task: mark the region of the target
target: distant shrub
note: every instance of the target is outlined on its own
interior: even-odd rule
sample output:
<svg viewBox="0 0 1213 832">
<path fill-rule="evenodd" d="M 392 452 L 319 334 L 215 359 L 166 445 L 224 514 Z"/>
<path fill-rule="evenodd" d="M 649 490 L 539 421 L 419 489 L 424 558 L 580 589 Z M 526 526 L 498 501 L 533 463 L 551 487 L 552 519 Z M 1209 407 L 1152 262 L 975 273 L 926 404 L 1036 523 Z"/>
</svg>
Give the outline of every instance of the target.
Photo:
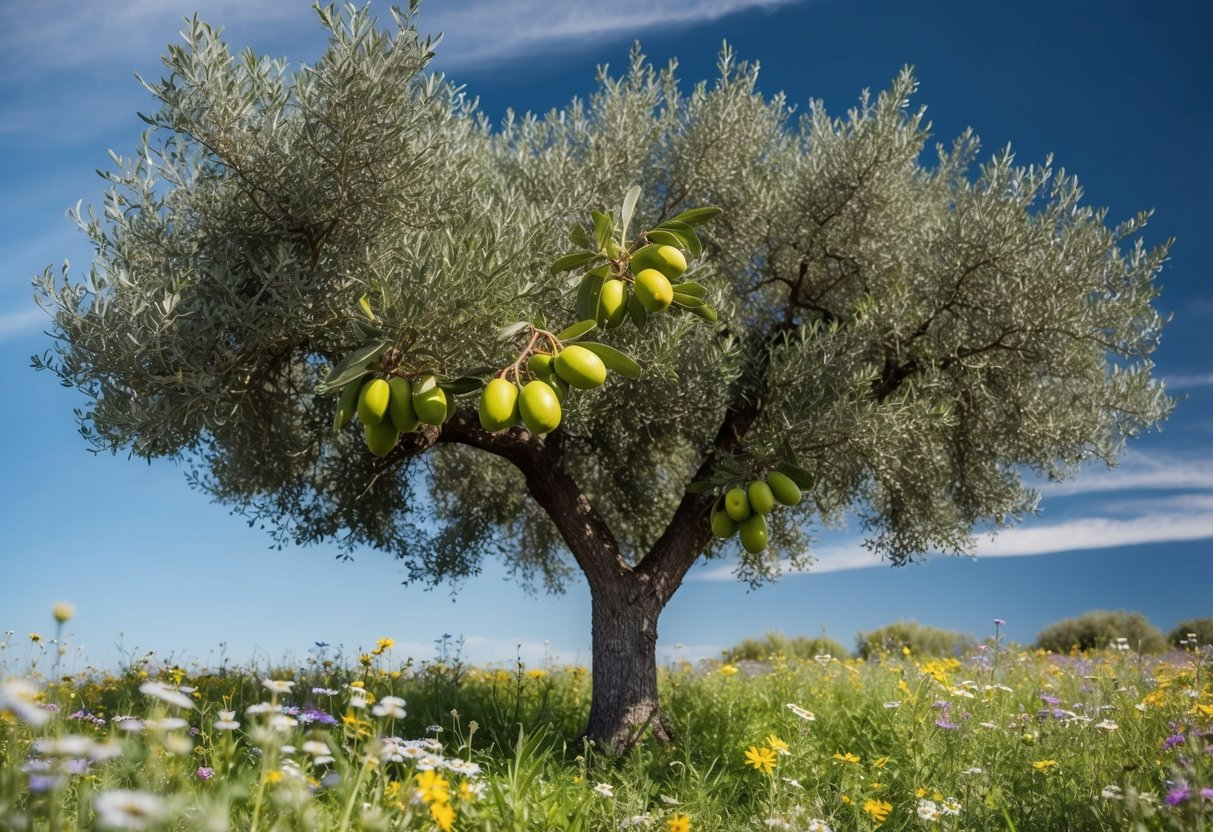
<svg viewBox="0 0 1213 832">
<path fill-rule="evenodd" d="M 1167 636 L 1168 643 L 1177 647 L 1183 648 L 1209 645 L 1213 645 L 1213 617 L 1182 620 Z M 1191 643 L 1190 636 L 1195 635 L 1195 644 Z"/>
<path fill-rule="evenodd" d="M 1132 650 L 1144 653 L 1156 653 L 1165 651 L 1167 643 L 1162 634 L 1143 614 L 1136 612 L 1093 610 L 1075 618 L 1061 620 L 1048 626 L 1038 634 L 1036 644 L 1038 648 L 1064 653 L 1072 649 L 1089 650 L 1106 648 Z"/>
<path fill-rule="evenodd" d="M 819 655 L 848 656 L 849 652 L 842 644 L 828 637 L 809 637 L 801 635 L 789 638 L 782 633 L 771 631 L 761 638 L 748 638 L 724 652 L 724 660 L 729 663 L 744 660 L 763 661 L 777 655 L 783 655 L 789 658 L 811 659 Z"/>
<path fill-rule="evenodd" d="M 865 659 L 882 652 L 899 653 L 908 648 L 914 654 L 924 656 L 948 656 L 960 654 L 975 646 L 977 642 L 972 636 L 951 630 L 926 626 L 912 620 L 896 622 L 867 633 L 859 632 L 856 637 L 858 655 Z"/>
</svg>

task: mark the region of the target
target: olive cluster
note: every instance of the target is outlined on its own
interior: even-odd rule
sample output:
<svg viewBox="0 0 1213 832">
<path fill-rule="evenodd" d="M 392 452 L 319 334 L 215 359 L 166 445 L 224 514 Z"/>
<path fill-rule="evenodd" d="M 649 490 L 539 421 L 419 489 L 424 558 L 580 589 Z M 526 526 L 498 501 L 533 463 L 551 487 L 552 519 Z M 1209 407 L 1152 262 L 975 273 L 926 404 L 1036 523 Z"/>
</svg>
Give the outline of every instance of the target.
<svg viewBox="0 0 1213 832">
<path fill-rule="evenodd" d="M 570 388 L 585 390 L 593 389 L 606 383 L 607 365 L 591 348 L 574 344 L 555 349 L 551 352 L 533 352 L 526 361 L 526 368 L 532 379 L 521 385 L 516 366 L 491 379 L 482 392 L 479 407 L 479 421 L 486 431 L 497 432 L 521 423 L 534 434 L 545 434 L 559 426 L 562 416 L 561 403 Z M 515 381 L 507 379 L 512 369 Z"/>
<path fill-rule="evenodd" d="M 378 456 L 385 456 L 395 447 L 401 434 L 415 431 L 421 424 L 440 425 L 446 420 L 449 411 L 447 395 L 433 374 L 423 374 L 411 379 L 397 375 L 357 379 L 346 384 L 342 391 L 334 423 L 335 429 L 340 429 L 356 415 L 362 424 L 366 443 L 370 451 Z"/>
<path fill-rule="evenodd" d="M 771 513 L 777 503 L 786 506 L 795 506 L 802 500 L 802 491 L 796 480 L 780 468 L 791 469 L 782 464 L 768 472 L 764 479 L 753 480 L 744 485 L 734 484 L 717 497 L 710 514 L 710 523 L 713 534 L 719 539 L 727 539 L 738 533 L 742 545 L 748 553 L 757 554 L 766 549 L 768 544 L 768 525 L 766 516 Z"/>
</svg>

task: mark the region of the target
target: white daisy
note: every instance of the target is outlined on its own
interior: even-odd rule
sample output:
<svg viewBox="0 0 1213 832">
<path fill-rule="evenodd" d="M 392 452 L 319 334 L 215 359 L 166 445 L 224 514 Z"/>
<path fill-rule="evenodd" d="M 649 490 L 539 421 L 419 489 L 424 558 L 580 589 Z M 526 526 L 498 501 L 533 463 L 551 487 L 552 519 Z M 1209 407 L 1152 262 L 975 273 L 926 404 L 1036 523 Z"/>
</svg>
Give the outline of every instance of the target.
<svg viewBox="0 0 1213 832">
<path fill-rule="evenodd" d="M 58 737 L 35 739 L 32 745 L 34 751 L 40 755 L 49 756 L 72 757 L 83 757 L 88 755 L 95 745 L 95 741 L 89 737 L 77 735 L 64 735 Z"/>
<path fill-rule="evenodd" d="M 786 707 L 794 713 L 797 716 L 802 719 L 808 721 L 815 721 L 815 714 L 794 703 L 787 703 Z"/>
<path fill-rule="evenodd" d="M 959 814 L 961 809 L 961 804 L 953 797 L 947 797 L 942 802 L 940 808 L 943 815 L 951 816 L 955 816 Z"/>
<path fill-rule="evenodd" d="M 129 790 L 114 790 L 98 794 L 94 799 L 94 808 L 98 825 L 103 828 L 114 829 L 145 830 L 158 824 L 168 816 L 168 807 L 162 798 L 149 792 Z"/>
<path fill-rule="evenodd" d="M 186 710 L 194 708 L 193 703 L 189 696 L 177 689 L 156 680 L 148 680 L 141 685 L 139 689 L 141 693 L 169 704 Z"/>
<path fill-rule="evenodd" d="M 614 798 L 613 787 L 611 784 L 600 782 L 593 787 L 593 790 L 599 795 L 605 798 Z"/>
<path fill-rule="evenodd" d="M 805 832 L 832 832 L 832 830 L 825 820 L 819 819 L 811 819 L 808 824 Z"/>
<path fill-rule="evenodd" d="M 9 713 L 29 725 L 41 726 L 51 719 L 51 713 L 38 707 L 36 700 L 39 694 L 38 687 L 25 678 L 13 678 L 0 683 L 0 713 Z"/>
<path fill-rule="evenodd" d="M 278 680 L 262 679 L 263 686 L 272 692 L 277 693 L 290 693 L 295 683 L 293 680 Z"/>
<path fill-rule="evenodd" d="M 378 717 L 386 717 L 394 719 L 402 719 L 406 717 L 405 705 L 405 701 L 401 698 L 393 696 L 384 696 L 372 709 L 372 714 Z"/>
<path fill-rule="evenodd" d="M 933 822 L 939 819 L 940 815 L 939 809 L 937 805 L 934 801 L 925 799 L 920 799 L 917 806 L 916 812 L 919 818 L 928 822 Z"/>
</svg>

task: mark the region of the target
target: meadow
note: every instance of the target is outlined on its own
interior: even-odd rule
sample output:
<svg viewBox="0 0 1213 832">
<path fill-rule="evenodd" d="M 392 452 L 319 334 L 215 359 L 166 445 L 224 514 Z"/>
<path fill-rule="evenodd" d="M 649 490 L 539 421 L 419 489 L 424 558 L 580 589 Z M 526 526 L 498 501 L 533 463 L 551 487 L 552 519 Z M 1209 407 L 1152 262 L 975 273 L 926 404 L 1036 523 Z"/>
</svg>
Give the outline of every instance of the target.
<svg viewBox="0 0 1213 832">
<path fill-rule="evenodd" d="M 1213 649 L 1195 645 L 1155 657 L 1120 649 L 1058 654 L 1006 645 L 996 634 L 960 656 L 919 656 L 908 650 L 856 658 L 822 655 L 807 659 L 775 655 L 762 662 L 676 664 L 661 669 L 663 703 L 677 735 L 672 745 L 642 742 L 623 758 L 608 757 L 577 738 L 587 716 L 590 677 L 580 666 L 467 666 L 454 643 L 442 642 L 438 660 L 416 663 L 397 655 L 391 638 L 353 656 L 316 644 L 301 661 L 179 667 L 149 654 L 131 657 L 120 671 L 66 670 L 58 640 L 8 635 L 0 660 L 0 829 L 293 830 L 776 830 L 1204 830 L 1213 816 Z"/>
</svg>

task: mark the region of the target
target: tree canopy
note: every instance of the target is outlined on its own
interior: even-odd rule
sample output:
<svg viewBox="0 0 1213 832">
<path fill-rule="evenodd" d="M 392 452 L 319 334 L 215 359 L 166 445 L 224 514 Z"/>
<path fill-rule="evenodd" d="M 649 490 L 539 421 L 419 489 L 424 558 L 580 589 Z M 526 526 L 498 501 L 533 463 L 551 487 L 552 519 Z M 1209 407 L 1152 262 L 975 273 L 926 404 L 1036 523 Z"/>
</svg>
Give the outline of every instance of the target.
<svg viewBox="0 0 1213 832">
<path fill-rule="evenodd" d="M 969 553 L 976 533 L 1008 525 L 1032 510 L 1036 499 L 1024 476 L 1066 477 L 1091 458 L 1114 462 L 1121 443 L 1164 417 L 1172 405 L 1148 361 L 1164 323 L 1152 305 L 1167 247 L 1146 248 L 1140 236 L 1147 214 L 1109 226 L 1105 212 L 1085 205 L 1076 179 L 1051 163 L 1019 165 L 1009 147 L 982 161 L 978 138 L 970 132 L 933 151 L 910 69 L 839 117 L 814 100 L 803 110 L 758 90 L 758 69 L 722 49 L 715 81 L 689 87 L 636 51 L 621 76 L 602 70 L 593 93 L 558 110 L 489 122 L 462 89 L 426 68 L 435 48 L 400 11 L 387 29 L 354 8 L 318 10 L 331 36 L 326 54 L 312 67 L 230 51 L 216 30 L 194 18 L 183 47 L 169 47 L 164 78 L 146 83 L 158 106 L 135 153 L 115 159 L 102 207 L 76 215 L 96 252 L 85 277 L 47 270 L 36 282 L 39 302 L 54 313 L 55 346 L 34 362 L 87 394 L 78 419 L 97 448 L 189 460 L 197 486 L 273 531 L 279 541 L 382 550 L 402 559 L 415 581 L 459 580 L 497 556 L 532 583 L 556 590 L 585 563 L 570 554 L 570 532 L 534 494 L 542 466 L 556 467 L 587 506 L 620 571 L 635 569 L 676 524 L 698 523 L 696 556 L 737 555 L 739 577 L 756 582 L 810 561 L 809 530 L 857 514 L 874 553 L 899 565 L 931 551 Z M 359 299 L 365 296 L 408 370 L 456 378 L 513 362 L 519 344 L 498 334 L 513 321 L 541 322 L 558 329 L 577 320 L 569 274 L 550 271 L 591 209 L 613 212 L 633 184 L 641 188 L 633 228 L 650 228 L 691 207 L 717 206 L 723 214 L 699 228 L 706 250 L 692 265 L 720 320 L 673 313 L 592 336 L 638 359 L 644 373 L 568 399 L 564 420 L 524 466 L 516 461 L 539 441 L 520 428 L 492 439 L 475 425 L 475 395 L 463 396 L 450 423 L 409 435 L 384 459 L 367 453 L 357 430 L 332 431 L 335 395 L 316 392 L 329 370 L 359 345 Z M 712 495 L 687 494 L 687 485 L 716 471 L 761 471 L 792 454 L 815 482 L 800 505 L 772 515 L 770 546 L 757 556 L 703 533 Z"/>
</svg>

